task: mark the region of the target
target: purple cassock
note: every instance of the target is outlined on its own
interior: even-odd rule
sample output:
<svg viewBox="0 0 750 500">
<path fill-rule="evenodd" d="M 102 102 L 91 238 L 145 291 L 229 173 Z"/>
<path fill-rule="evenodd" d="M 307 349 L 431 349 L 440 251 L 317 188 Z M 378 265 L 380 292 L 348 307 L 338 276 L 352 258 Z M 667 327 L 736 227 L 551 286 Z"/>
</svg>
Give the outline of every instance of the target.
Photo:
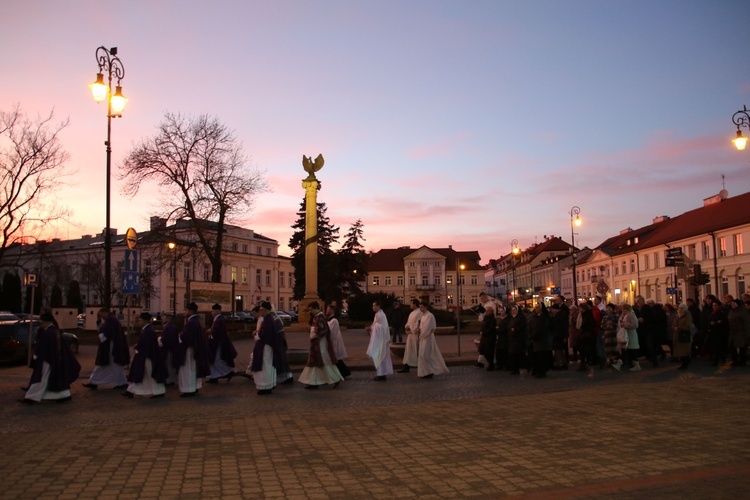
<svg viewBox="0 0 750 500">
<path fill-rule="evenodd" d="M 143 328 L 139 339 L 135 347 L 136 352 L 133 358 L 129 373 L 127 378 L 130 383 L 141 383 L 143 382 L 147 359 L 151 361 L 152 372 L 151 377 L 158 383 L 164 383 L 168 375 L 164 357 L 160 350 L 158 343 L 158 338 L 154 330 L 152 325 L 148 324 Z"/>
<path fill-rule="evenodd" d="M 209 341 L 209 352 L 211 363 L 216 359 L 217 350 L 221 349 L 221 358 L 229 367 L 234 368 L 235 366 L 234 360 L 237 356 L 237 352 L 228 336 L 224 317 L 218 314 L 213 320 L 211 328 L 211 335 Z"/>
<path fill-rule="evenodd" d="M 208 376 L 210 372 L 210 363 L 207 343 L 202 330 L 197 313 L 188 319 L 183 330 L 179 335 L 180 343 L 180 349 L 178 349 L 175 363 L 179 366 L 184 365 L 188 348 L 193 348 L 193 354 L 196 364 L 196 378 L 202 378 Z"/>
<path fill-rule="evenodd" d="M 99 366 L 107 366 L 113 361 L 118 365 L 125 366 L 130 363 L 130 354 L 126 339 L 119 321 L 114 313 L 108 316 L 100 326 L 100 333 L 104 335 L 105 341 L 99 343 L 96 357 L 95 364 Z M 112 346 L 112 356 L 114 359 L 110 361 L 110 346 Z"/>
<path fill-rule="evenodd" d="M 182 363 L 184 356 L 180 357 L 177 353 L 179 350 L 179 345 L 177 325 L 173 322 L 169 322 L 164 326 L 161 337 L 163 349 L 162 350 L 162 354 L 166 363 L 167 357 L 167 353 L 171 353 L 172 367 L 173 369 L 177 370 Z"/>
<path fill-rule="evenodd" d="M 50 392 L 60 392 L 69 389 L 71 383 L 78 379 L 81 367 L 79 363 L 64 340 L 61 333 L 56 326 L 51 325 L 46 329 L 39 330 L 34 351 L 35 357 L 33 371 L 30 381 L 31 384 L 42 382 L 43 363 L 45 362 L 49 365 L 50 369 L 46 390 Z"/>
<path fill-rule="evenodd" d="M 253 351 L 253 358 L 251 367 L 251 371 L 256 372 L 263 370 L 263 352 L 266 345 L 272 348 L 273 352 L 273 365 L 279 373 L 285 369 L 285 356 L 283 356 L 284 342 L 280 331 L 283 327 L 283 323 L 279 327 L 279 322 L 275 321 L 273 315 L 269 313 L 265 315 L 258 335 L 258 339 L 255 343 Z"/>
</svg>

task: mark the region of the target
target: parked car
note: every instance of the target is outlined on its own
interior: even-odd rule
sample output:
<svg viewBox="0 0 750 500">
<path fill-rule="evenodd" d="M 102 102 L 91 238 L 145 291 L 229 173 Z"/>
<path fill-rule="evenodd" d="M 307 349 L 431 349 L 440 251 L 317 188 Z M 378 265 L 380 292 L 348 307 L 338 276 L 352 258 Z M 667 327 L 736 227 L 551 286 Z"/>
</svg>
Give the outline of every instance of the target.
<svg viewBox="0 0 750 500">
<path fill-rule="evenodd" d="M 28 350 L 29 320 L 0 320 L 0 363 L 25 362 L 28 358 Z M 76 355 L 79 351 L 79 338 L 74 334 L 66 332 L 62 332 L 63 343 L 69 347 L 71 351 Z M 32 345 L 36 340 L 37 330 L 42 324 L 35 320 L 31 322 L 32 340 Z"/>
<path fill-rule="evenodd" d="M 285 313 L 291 317 L 291 322 L 297 322 L 299 321 L 299 317 L 297 313 L 292 311 L 280 311 Z"/>
<path fill-rule="evenodd" d="M 17 321 L 21 318 L 17 315 L 8 311 L 0 311 L 0 321 L 13 321 L 13 320 Z"/>
<path fill-rule="evenodd" d="M 85 326 L 86 315 L 82 313 L 77 315 L 77 324 L 78 328 L 84 328 Z"/>
<path fill-rule="evenodd" d="M 291 325 L 292 321 L 292 319 L 290 315 L 283 311 L 276 311 L 276 315 L 280 318 L 282 319 L 283 323 L 287 326 Z"/>
</svg>

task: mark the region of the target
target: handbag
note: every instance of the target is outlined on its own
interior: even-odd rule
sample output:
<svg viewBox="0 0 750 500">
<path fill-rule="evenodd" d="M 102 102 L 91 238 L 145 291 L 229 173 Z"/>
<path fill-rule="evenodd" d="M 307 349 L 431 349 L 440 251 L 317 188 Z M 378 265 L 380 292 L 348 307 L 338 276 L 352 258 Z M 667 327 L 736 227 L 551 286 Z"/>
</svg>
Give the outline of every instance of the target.
<svg viewBox="0 0 750 500">
<path fill-rule="evenodd" d="M 680 330 L 678 333 L 678 341 L 681 343 L 686 343 L 691 342 L 691 332 L 688 330 Z"/>
<path fill-rule="evenodd" d="M 627 345 L 629 340 L 629 336 L 628 332 L 625 328 L 621 327 L 617 330 L 616 338 L 618 343 Z"/>
</svg>

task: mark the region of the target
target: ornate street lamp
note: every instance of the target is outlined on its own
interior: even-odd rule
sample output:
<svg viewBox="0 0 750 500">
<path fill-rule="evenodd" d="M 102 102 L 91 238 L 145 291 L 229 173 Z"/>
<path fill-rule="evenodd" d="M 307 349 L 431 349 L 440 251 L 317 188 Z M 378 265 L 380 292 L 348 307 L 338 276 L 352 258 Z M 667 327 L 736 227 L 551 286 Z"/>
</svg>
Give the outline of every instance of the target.
<svg viewBox="0 0 750 500">
<path fill-rule="evenodd" d="M 741 129 L 743 127 L 750 129 L 750 109 L 749 111 L 745 105 L 743 109 L 736 112 L 732 118 L 733 122 L 737 127 L 736 137 L 732 140 L 736 148 L 741 151 L 745 149 L 748 139 L 749 138 L 743 136 Z"/>
<path fill-rule="evenodd" d="M 457 257 L 456 261 L 457 279 L 457 308 L 456 308 L 457 326 L 458 355 L 461 356 L 461 332 L 460 334 L 461 319 L 460 315 L 462 308 L 461 285 L 461 271 L 465 269 L 465 265 L 460 263 L 459 259 Z"/>
<path fill-rule="evenodd" d="M 173 313 L 172 311 L 173 316 L 176 316 L 176 300 L 177 294 L 176 296 L 177 274 L 177 247 L 175 242 L 169 242 L 168 245 L 169 249 L 173 251 L 173 297 Z"/>
<path fill-rule="evenodd" d="M 111 166 L 111 118 L 120 117 L 127 101 L 122 92 L 121 81 L 124 77 L 124 67 L 117 55 L 117 47 L 107 49 L 101 45 L 96 51 L 96 58 L 99 69 L 94 82 L 90 86 L 94 100 L 99 103 L 107 98 L 107 139 L 105 143 L 106 149 L 106 222 L 104 246 L 105 251 L 104 303 L 108 310 L 111 306 L 111 246 L 110 223 L 110 188 Z M 113 78 L 117 79 L 114 95 L 112 91 L 112 85 Z M 108 76 L 108 82 L 104 83 L 104 71 Z"/>
<path fill-rule="evenodd" d="M 577 275 L 576 264 L 577 256 L 575 248 L 574 237 L 575 236 L 574 227 L 580 227 L 582 223 L 579 215 L 581 209 L 577 206 L 573 206 L 570 211 L 571 238 L 572 256 L 573 286 L 574 304 L 578 306 L 577 283 Z"/>
</svg>

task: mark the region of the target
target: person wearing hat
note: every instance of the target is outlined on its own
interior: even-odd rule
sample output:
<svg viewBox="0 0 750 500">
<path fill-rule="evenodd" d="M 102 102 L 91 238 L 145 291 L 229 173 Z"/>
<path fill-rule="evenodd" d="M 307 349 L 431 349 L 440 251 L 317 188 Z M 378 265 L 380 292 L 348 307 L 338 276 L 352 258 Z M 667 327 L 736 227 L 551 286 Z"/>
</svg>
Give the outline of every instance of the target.
<svg viewBox="0 0 750 500">
<path fill-rule="evenodd" d="M 255 383 L 258 395 L 270 395 L 277 383 L 277 372 L 283 370 L 282 355 L 283 343 L 281 335 L 282 324 L 276 321 L 272 312 L 272 307 L 269 302 L 265 301 L 260 304 L 258 313 L 263 319 L 260 330 L 256 333 L 251 366 L 252 377 Z"/>
<path fill-rule="evenodd" d="M 198 305 L 191 301 L 186 307 L 186 316 L 188 317 L 183 330 L 178 337 L 179 348 L 177 352 L 178 359 L 174 362 L 178 365 L 177 383 L 182 397 L 189 397 L 197 395 L 198 389 L 202 388 L 202 382 L 204 377 L 208 376 L 210 360 L 198 313 Z"/>
<path fill-rule="evenodd" d="M 125 368 L 130 362 L 130 353 L 126 338 L 119 321 L 114 313 L 105 308 L 101 308 L 98 313 L 99 331 L 98 337 L 99 341 L 94 370 L 87 383 L 82 386 L 95 390 L 101 385 L 113 386 L 114 389 L 124 389 L 128 385 Z"/>
<path fill-rule="evenodd" d="M 55 320 L 51 313 L 46 312 L 41 314 L 40 318 L 42 326 L 38 334 L 34 350 L 33 362 L 34 366 L 29 386 L 23 399 L 17 401 L 26 404 L 34 404 L 46 400 L 53 400 L 57 402 L 71 401 L 70 384 L 78 378 L 81 366 L 62 340 L 62 334 L 54 324 Z"/>
<path fill-rule="evenodd" d="M 135 395 L 142 396 L 149 396 L 153 398 L 162 398 L 166 392 L 164 383 L 168 375 L 165 363 L 165 359 L 160 350 L 157 335 L 151 323 L 151 315 L 147 312 L 142 312 L 139 317 L 139 321 L 141 328 L 141 335 L 134 349 L 134 354 L 128 377 L 129 384 L 127 390 L 121 394 L 132 399 Z"/>
<path fill-rule="evenodd" d="M 237 352 L 228 336 L 225 320 L 221 313 L 221 306 L 217 303 L 212 306 L 212 311 L 213 320 L 212 325 L 207 331 L 209 338 L 209 346 L 210 372 L 206 381 L 208 383 L 218 383 L 218 379 L 226 378 L 229 382 L 235 373 L 235 364 L 234 360 L 237 356 Z"/>
</svg>

